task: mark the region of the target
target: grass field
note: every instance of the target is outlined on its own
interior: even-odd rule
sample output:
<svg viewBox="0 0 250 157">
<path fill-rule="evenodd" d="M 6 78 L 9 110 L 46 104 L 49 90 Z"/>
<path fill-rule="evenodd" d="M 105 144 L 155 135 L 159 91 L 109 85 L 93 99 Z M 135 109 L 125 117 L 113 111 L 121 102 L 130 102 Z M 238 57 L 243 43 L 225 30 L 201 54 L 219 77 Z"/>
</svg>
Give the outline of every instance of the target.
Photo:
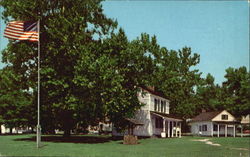
<svg viewBox="0 0 250 157">
<path fill-rule="evenodd" d="M 39 149 L 36 148 L 35 135 L 13 135 L 11 136 L 0 136 L 0 156 L 71 156 L 94 157 L 147 157 L 197 157 L 249 157 L 249 146 L 250 148 L 249 137 L 242 138 L 238 137 L 234 138 L 230 137 L 226 138 L 186 137 L 179 138 L 155 139 L 143 139 L 139 140 L 140 144 L 136 145 L 123 145 L 121 140 L 113 140 L 108 136 L 74 136 L 70 138 L 63 138 L 59 136 L 42 136 L 43 143 L 43 147 Z M 206 139 L 216 144 L 220 144 L 222 146 L 215 146 L 209 145 L 204 142 L 194 141 L 195 140 Z"/>
</svg>

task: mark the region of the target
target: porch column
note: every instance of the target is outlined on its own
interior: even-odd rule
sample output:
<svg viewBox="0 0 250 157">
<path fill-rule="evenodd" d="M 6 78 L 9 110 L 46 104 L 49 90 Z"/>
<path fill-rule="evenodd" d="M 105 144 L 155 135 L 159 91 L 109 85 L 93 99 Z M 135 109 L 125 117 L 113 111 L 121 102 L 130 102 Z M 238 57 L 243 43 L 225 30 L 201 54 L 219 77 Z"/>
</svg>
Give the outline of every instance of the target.
<svg viewBox="0 0 250 157">
<path fill-rule="evenodd" d="M 241 125 L 241 137 L 243 137 L 243 125 Z"/>
<path fill-rule="evenodd" d="M 173 137 L 173 130 L 174 132 L 173 128 L 174 126 L 173 125 L 174 121 L 172 121 L 172 130 L 171 137 Z"/>
<path fill-rule="evenodd" d="M 225 124 L 225 137 L 227 137 L 227 124 Z"/>
<path fill-rule="evenodd" d="M 168 137 L 170 137 L 170 121 L 168 119 L 167 123 L 168 121 Z"/>
<path fill-rule="evenodd" d="M 164 133 L 166 129 L 165 128 L 165 118 L 163 118 L 163 131 Z"/>
<path fill-rule="evenodd" d="M 211 122 L 211 135 L 213 138 L 213 122 Z"/>
<path fill-rule="evenodd" d="M 166 133 L 165 123 L 165 121 L 166 123 L 165 118 L 163 118 L 163 132 L 165 135 L 162 137 L 166 138 Z"/>
<path fill-rule="evenodd" d="M 220 125 L 218 123 L 217 126 L 217 137 L 219 137 L 220 127 L 219 129 Z"/>
<path fill-rule="evenodd" d="M 180 123 L 180 127 L 179 138 L 181 138 L 181 121 Z"/>
<path fill-rule="evenodd" d="M 175 125 L 175 137 L 177 137 L 177 130 L 178 122 L 176 120 Z"/>
<path fill-rule="evenodd" d="M 235 137 L 235 131 L 236 133 L 235 129 L 235 125 L 233 125 L 233 137 Z"/>
</svg>

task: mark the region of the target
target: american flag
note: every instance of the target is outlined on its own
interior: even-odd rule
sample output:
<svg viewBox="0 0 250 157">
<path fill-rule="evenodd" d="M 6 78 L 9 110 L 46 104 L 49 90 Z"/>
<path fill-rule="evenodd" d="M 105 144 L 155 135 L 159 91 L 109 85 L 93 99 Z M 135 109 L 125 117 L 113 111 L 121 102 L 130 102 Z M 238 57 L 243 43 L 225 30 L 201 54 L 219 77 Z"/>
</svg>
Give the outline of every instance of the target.
<svg viewBox="0 0 250 157">
<path fill-rule="evenodd" d="M 35 41 L 35 42 L 39 41 L 38 23 L 39 22 L 23 21 L 13 21 L 8 23 L 6 28 L 4 32 L 4 36 L 10 39 L 19 40 L 24 40 Z"/>
</svg>

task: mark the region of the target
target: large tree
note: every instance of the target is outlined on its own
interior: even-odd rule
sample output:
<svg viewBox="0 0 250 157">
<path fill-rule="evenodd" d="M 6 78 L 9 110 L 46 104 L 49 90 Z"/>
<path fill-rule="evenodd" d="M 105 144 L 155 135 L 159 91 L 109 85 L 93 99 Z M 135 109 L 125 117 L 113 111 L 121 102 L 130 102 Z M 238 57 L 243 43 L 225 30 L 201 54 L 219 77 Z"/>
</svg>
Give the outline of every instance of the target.
<svg viewBox="0 0 250 157">
<path fill-rule="evenodd" d="M 149 54 L 153 56 L 155 68 L 154 72 L 152 76 L 152 83 L 158 90 L 162 91 L 171 102 L 170 112 L 179 116 L 185 118 L 189 117 L 195 114 L 196 107 L 195 102 L 195 89 L 201 82 L 201 74 L 198 70 L 194 68 L 199 62 L 199 55 L 196 53 L 192 53 L 191 48 L 185 47 L 177 51 L 173 50 L 169 50 L 165 47 L 161 47 L 157 43 L 156 37 L 152 37 L 152 44 L 150 45 Z"/>
<path fill-rule="evenodd" d="M 220 110 L 224 108 L 222 101 L 223 91 L 221 87 L 217 84 L 214 83 L 214 78 L 209 72 L 206 77 L 207 78 L 202 79 L 202 83 L 201 84 L 197 86 L 196 98 L 197 102 L 196 104 L 197 106 L 196 111 L 201 112 L 203 109 L 207 111 L 211 111 Z"/>
<path fill-rule="evenodd" d="M 250 106 L 250 97 L 249 99 L 250 93 L 250 75 L 246 68 L 247 67 L 234 68 L 230 67 L 226 69 L 225 81 L 220 85 L 214 83 L 214 77 L 210 74 L 207 75 L 207 76 L 198 87 L 197 90 L 197 96 L 196 94 L 197 102 L 197 110 L 199 111 L 202 109 L 206 109 L 207 111 L 226 110 L 227 110 L 233 114 L 237 117 L 242 117 L 240 116 L 249 114 Z"/>
<path fill-rule="evenodd" d="M 238 117 L 249 114 L 250 106 L 250 74 L 247 70 L 247 68 L 243 66 L 244 67 L 234 68 L 230 67 L 226 69 L 226 74 L 225 76 L 226 80 L 223 84 L 224 96 L 224 102 L 227 104 L 223 105 L 231 112 Z"/>
<path fill-rule="evenodd" d="M 120 29 L 117 33 L 113 32 L 116 27 L 117 23 L 105 16 L 102 12 L 101 4 L 99 0 L 91 1 L 77 0 L 53 1 L 47 0 L 43 1 L 27 0 L 12 1 L 4 0 L 0 3 L 5 9 L 3 14 L 6 21 L 10 19 L 20 20 L 41 21 L 41 36 L 40 40 L 41 44 L 41 83 L 42 127 L 44 132 L 53 132 L 55 128 L 63 129 L 66 137 L 75 126 L 93 124 L 107 117 L 117 126 L 121 126 L 122 119 L 125 117 L 132 117 L 134 112 L 141 106 L 137 99 L 137 88 L 141 85 L 147 83 L 147 75 L 153 71 L 152 61 L 150 57 L 146 55 L 149 42 L 142 38 L 129 42 L 123 30 Z M 25 41 L 10 41 L 7 48 L 3 52 L 3 61 L 13 66 L 22 81 L 22 88 L 27 89 L 31 87 L 36 94 L 37 90 L 36 86 L 37 74 L 37 43 L 33 43 Z M 34 102 L 36 102 L 36 97 L 34 97 Z"/>
<path fill-rule="evenodd" d="M 57 126 L 65 131 L 65 135 L 69 135 L 70 130 L 76 122 L 76 116 L 75 111 L 77 108 L 74 95 L 76 87 L 73 80 L 78 76 L 74 75 L 76 71 L 75 67 L 81 60 L 81 54 L 88 56 L 93 60 L 92 55 L 93 52 L 88 51 L 90 47 L 97 48 L 103 39 L 117 24 L 103 15 L 101 5 L 99 0 L 92 1 L 76 0 L 54 1 L 46 0 L 42 1 L 30 0 L 23 0 L 13 1 L 3 0 L 0 4 L 5 8 L 3 14 L 6 21 L 11 19 L 18 20 L 24 20 L 35 21 L 40 20 L 41 24 L 40 32 L 41 54 L 41 93 L 42 115 L 42 125 L 45 131 L 54 130 Z M 35 93 L 37 90 L 36 86 L 37 60 L 37 43 L 33 43 L 25 41 L 10 41 L 7 48 L 3 53 L 3 61 L 6 63 L 11 64 L 18 74 L 22 75 L 22 84 L 24 88 L 28 88 L 32 87 Z M 85 102 L 86 98 L 83 93 L 81 102 Z"/>
</svg>

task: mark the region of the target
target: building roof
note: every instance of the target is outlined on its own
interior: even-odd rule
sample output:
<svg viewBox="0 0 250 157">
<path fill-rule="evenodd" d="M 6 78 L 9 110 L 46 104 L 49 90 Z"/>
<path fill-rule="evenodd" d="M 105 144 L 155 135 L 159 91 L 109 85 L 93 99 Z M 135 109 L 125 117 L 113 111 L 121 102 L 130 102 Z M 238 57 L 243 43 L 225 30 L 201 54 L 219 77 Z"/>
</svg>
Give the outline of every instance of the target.
<svg viewBox="0 0 250 157">
<path fill-rule="evenodd" d="M 250 114 L 249 114 L 245 116 L 242 116 L 241 123 L 242 124 L 250 124 Z"/>
<path fill-rule="evenodd" d="M 238 121 L 212 121 L 218 124 L 240 124 L 240 122 Z"/>
<path fill-rule="evenodd" d="M 164 118 L 171 121 L 179 121 L 177 122 L 184 121 L 182 119 L 173 115 L 162 113 L 158 112 L 150 111 L 151 114 Z"/>
<path fill-rule="evenodd" d="M 196 116 L 197 117 L 192 118 L 192 122 L 197 121 L 210 121 L 215 117 L 223 111 L 215 111 L 213 112 L 203 112 Z"/>
<path fill-rule="evenodd" d="M 163 93 L 154 89 L 154 86 L 153 88 L 151 87 L 145 86 L 141 86 L 141 88 L 145 90 L 151 94 L 164 98 L 168 100 L 169 101 Z"/>
<path fill-rule="evenodd" d="M 144 125 L 144 124 L 137 120 L 132 118 L 126 118 L 124 119 L 128 121 L 128 122 L 133 124 L 134 125 Z"/>
</svg>

